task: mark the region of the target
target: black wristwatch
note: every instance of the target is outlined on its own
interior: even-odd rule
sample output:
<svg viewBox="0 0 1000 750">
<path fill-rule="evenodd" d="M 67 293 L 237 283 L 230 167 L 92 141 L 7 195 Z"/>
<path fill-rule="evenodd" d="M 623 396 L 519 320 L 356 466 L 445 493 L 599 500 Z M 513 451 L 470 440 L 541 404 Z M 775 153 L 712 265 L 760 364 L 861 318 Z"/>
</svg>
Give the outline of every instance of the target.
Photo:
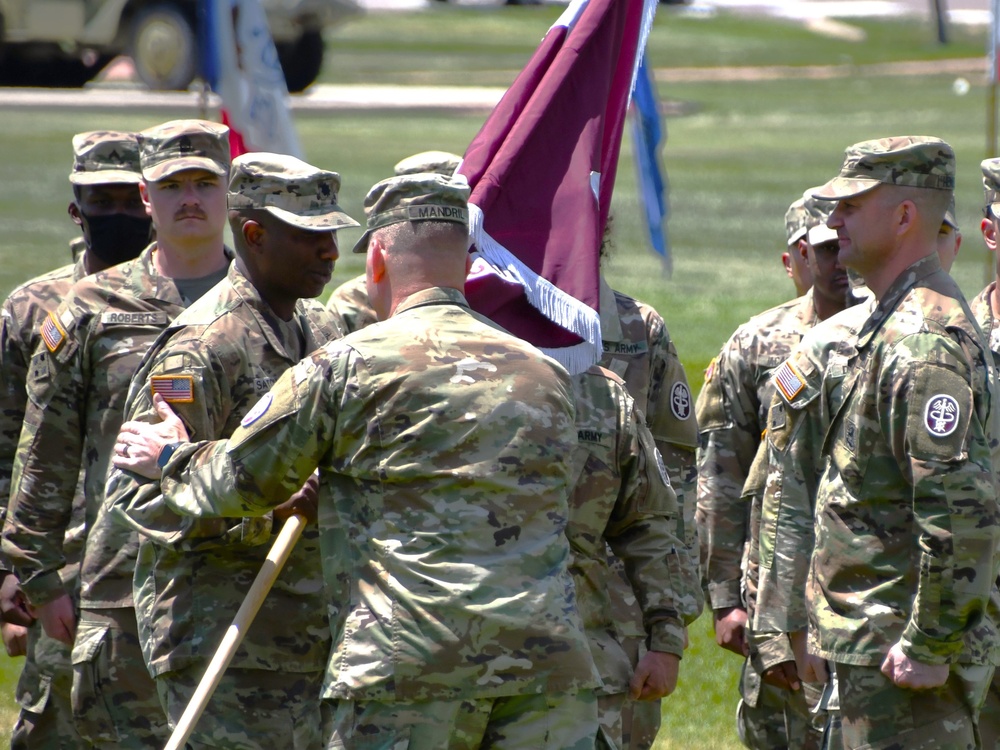
<svg viewBox="0 0 1000 750">
<path fill-rule="evenodd" d="M 156 462 L 158 468 L 163 469 L 170 459 L 178 447 L 184 444 L 181 442 L 174 442 L 166 445 L 162 448 Z"/>
</svg>

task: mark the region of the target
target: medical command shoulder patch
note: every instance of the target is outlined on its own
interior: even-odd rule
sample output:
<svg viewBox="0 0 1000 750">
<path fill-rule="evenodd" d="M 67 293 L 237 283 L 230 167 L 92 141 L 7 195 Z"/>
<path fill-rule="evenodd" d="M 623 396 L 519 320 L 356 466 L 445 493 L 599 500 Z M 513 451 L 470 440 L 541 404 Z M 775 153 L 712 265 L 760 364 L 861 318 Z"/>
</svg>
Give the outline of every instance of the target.
<svg viewBox="0 0 1000 750">
<path fill-rule="evenodd" d="M 681 381 L 677 381 L 672 386 L 670 392 L 670 405 L 673 415 L 679 420 L 686 420 L 690 417 L 692 410 L 692 401 L 690 392 L 686 384 Z"/>
<path fill-rule="evenodd" d="M 927 401 L 924 414 L 925 426 L 929 434 L 936 437 L 944 437 L 953 433 L 959 424 L 960 410 L 959 404 L 951 395 L 941 393 L 933 396 Z"/>
</svg>

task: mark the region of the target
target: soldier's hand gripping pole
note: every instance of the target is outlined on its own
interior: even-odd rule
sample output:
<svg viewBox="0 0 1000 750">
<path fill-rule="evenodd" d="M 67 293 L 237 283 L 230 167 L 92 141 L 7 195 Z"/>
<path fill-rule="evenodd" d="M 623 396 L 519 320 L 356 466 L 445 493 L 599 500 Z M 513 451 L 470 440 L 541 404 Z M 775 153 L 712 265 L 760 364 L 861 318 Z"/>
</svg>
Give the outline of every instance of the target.
<svg viewBox="0 0 1000 750">
<path fill-rule="evenodd" d="M 194 694 L 163 750 L 181 750 L 184 746 L 218 685 L 225 671 L 302 532 L 307 522 L 304 516 L 296 514 L 289 517 L 284 523 L 280 532 L 233 621 L 227 630 L 219 647 L 208 666 Z"/>
</svg>

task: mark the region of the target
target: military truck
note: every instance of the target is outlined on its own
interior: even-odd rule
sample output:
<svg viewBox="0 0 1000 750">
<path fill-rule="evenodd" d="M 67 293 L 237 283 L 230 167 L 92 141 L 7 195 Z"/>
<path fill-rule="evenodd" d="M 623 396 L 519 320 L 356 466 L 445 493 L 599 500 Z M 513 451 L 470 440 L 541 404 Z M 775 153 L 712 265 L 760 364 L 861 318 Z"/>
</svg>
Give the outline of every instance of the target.
<svg viewBox="0 0 1000 750">
<path fill-rule="evenodd" d="M 79 86 L 97 74 L 113 57 L 124 53 L 133 59 L 138 77 L 152 89 L 186 89 L 198 73 L 198 0 L 0 0 L 0 84 Z M 322 29 L 358 11 L 354 0 L 262 0 L 289 90 L 301 91 L 314 81 L 321 70 L 324 53 Z"/>
</svg>

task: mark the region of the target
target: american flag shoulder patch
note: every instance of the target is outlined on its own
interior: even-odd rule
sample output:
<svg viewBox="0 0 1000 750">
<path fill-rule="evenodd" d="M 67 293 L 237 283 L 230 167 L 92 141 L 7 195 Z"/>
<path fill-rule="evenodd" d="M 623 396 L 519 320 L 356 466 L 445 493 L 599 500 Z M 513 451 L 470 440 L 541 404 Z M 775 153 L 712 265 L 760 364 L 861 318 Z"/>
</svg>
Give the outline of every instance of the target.
<svg viewBox="0 0 1000 750">
<path fill-rule="evenodd" d="M 41 327 L 40 335 L 50 352 L 55 353 L 66 340 L 66 334 L 65 330 L 57 318 L 53 311 L 46 318 Z"/>
<path fill-rule="evenodd" d="M 193 403 L 195 399 L 193 385 L 194 376 L 190 375 L 158 375 L 150 377 L 150 385 L 152 394 L 159 394 L 169 403 Z"/>
<path fill-rule="evenodd" d="M 805 388 L 805 382 L 800 374 L 791 363 L 785 362 L 777 370 L 774 377 L 774 381 L 778 389 L 780 390 L 786 401 L 790 402 Z"/>
</svg>

